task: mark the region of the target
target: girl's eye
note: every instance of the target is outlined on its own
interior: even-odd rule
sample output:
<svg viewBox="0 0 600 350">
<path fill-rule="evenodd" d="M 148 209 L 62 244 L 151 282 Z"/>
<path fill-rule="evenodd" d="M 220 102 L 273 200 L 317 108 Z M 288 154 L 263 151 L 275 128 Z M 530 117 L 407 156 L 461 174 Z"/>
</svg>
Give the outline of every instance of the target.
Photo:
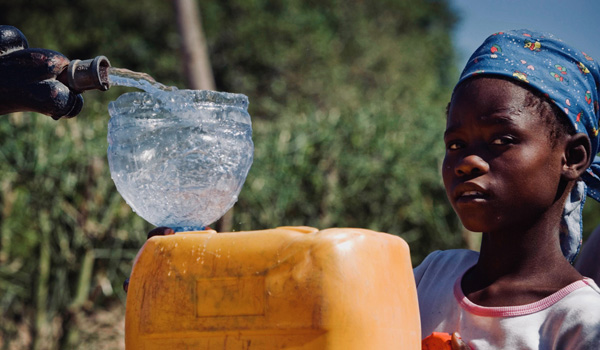
<svg viewBox="0 0 600 350">
<path fill-rule="evenodd" d="M 497 145 L 505 145 L 509 144 L 514 143 L 514 141 L 512 137 L 507 136 L 503 136 L 501 137 L 500 137 L 493 139 L 492 144 Z"/>
<path fill-rule="evenodd" d="M 456 150 L 461 148 L 461 144 L 458 142 L 449 142 L 446 146 L 448 150 Z"/>
</svg>

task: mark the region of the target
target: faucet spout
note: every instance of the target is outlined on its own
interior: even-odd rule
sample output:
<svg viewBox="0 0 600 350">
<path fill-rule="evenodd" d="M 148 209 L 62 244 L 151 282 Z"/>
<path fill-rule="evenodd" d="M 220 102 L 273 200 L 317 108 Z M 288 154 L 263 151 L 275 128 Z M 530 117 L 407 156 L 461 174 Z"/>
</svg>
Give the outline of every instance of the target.
<svg viewBox="0 0 600 350">
<path fill-rule="evenodd" d="M 77 59 L 70 61 L 68 67 L 56 78 L 72 90 L 80 93 L 81 92 L 89 90 L 98 90 L 105 91 L 109 89 L 110 85 L 108 75 L 108 68 L 111 66 L 109 60 L 104 56 L 98 56 L 94 58 L 82 61 Z"/>
</svg>

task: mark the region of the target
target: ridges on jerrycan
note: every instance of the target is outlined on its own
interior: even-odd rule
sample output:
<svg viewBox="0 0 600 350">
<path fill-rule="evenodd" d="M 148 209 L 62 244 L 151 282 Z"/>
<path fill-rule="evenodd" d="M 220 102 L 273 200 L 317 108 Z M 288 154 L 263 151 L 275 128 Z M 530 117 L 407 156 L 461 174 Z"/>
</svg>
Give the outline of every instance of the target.
<svg viewBox="0 0 600 350">
<path fill-rule="evenodd" d="M 361 229 L 329 229 L 321 231 L 307 227 L 282 227 L 268 230 L 227 233 L 217 233 L 213 231 L 187 232 L 166 236 L 155 236 L 148 240 L 136 258 L 130 280 L 126 309 L 126 349 L 131 350 L 206 349 L 324 349 L 348 350 L 420 349 L 421 344 L 418 305 L 408 246 L 401 238 L 392 235 Z"/>
</svg>

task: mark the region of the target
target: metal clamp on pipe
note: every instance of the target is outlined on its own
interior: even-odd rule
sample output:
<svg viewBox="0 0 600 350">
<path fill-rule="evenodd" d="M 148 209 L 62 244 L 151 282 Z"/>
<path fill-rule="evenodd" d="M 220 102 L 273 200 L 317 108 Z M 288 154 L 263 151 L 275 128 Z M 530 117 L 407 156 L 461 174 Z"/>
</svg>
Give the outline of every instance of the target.
<svg viewBox="0 0 600 350">
<path fill-rule="evenodd" d="M 89 90 L 99 90 L 104 91 L 108 90 L 110 86 L 108 76 L 108 68 L 111 66 L 109 60 L 104 56 L 98 56 L 94 58 L 82 61 L 77 59 L 71 61 L 66 70 L 57 78 L 72 90 L 78 92 L 78 93 Z"/>
</svg>

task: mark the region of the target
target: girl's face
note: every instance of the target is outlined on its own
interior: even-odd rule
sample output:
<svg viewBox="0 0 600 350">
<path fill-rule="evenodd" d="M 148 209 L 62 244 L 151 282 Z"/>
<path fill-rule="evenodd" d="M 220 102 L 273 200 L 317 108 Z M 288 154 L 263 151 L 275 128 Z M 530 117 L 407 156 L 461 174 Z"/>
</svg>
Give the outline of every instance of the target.
<svg viewBox="0 0 600 350">
<path fill-rule="evenodd" d="M 524 107 L 527 90 L 505 80 L 492 78 L 478 78 L 460 85 L 455 92 L 450 105 L 444 137 L 446 149 L 442 172 L 447 195 L 454 209 L 467 229 L 478 232 L 488 232 L 527 227 L 540 217 L 560 196 L 560 182 L 564 148 L 560 140 L 554 149 L 550 143 L 548 127 L 534 107 Z"/>
</svg>

